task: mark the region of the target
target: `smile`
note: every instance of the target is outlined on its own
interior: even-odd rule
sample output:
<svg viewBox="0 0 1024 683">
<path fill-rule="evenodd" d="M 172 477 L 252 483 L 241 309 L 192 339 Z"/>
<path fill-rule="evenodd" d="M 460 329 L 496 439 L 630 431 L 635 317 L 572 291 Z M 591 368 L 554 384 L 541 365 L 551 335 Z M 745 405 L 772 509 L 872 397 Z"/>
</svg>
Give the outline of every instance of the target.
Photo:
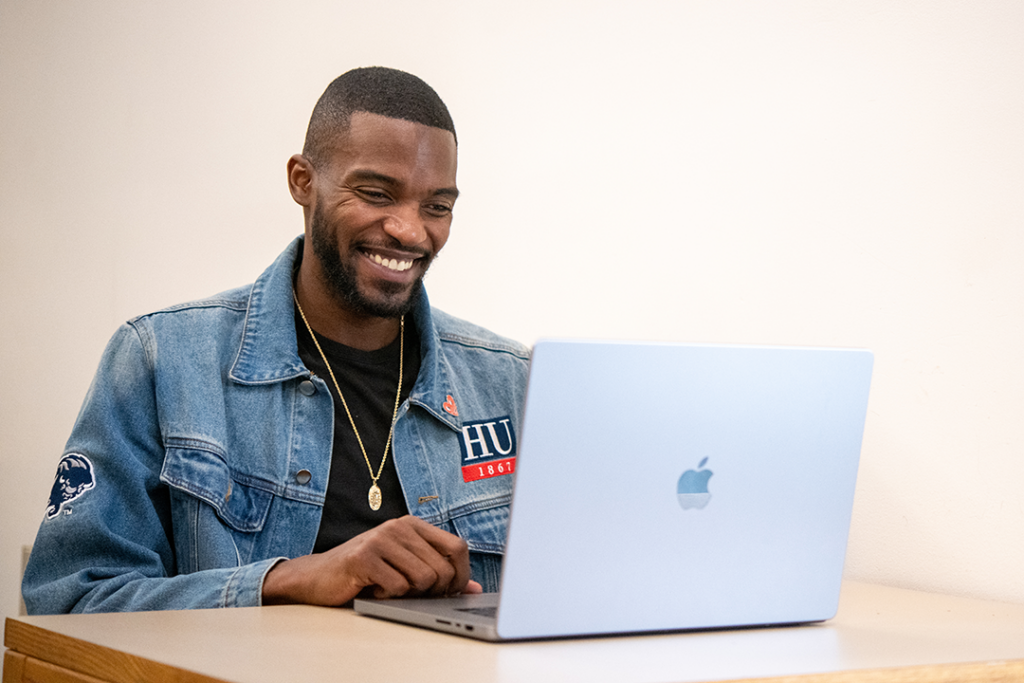
<svg viewBox="0 0 1024 683">
<path fill-rule="evenodd" d="M 378 254 L 368 254 L 368 256 L 372 261 L 393 271 L 400 272 L 407 270 L 412 267 L 414 260 L 409 260 L 387 259 L 382 257 Z"/>
</svg>

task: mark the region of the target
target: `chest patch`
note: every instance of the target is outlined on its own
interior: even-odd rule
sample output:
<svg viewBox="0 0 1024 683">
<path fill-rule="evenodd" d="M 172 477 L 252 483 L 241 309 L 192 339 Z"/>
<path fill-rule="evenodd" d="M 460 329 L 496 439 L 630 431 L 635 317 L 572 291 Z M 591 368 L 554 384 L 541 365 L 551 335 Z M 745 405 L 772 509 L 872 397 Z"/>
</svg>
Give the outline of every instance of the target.
<svg viewBox="0 0 1024 683">
<path fill-rule="evenodd" d="M 515 432 L 509 416 L 464 423 L 460 442 L 462 461 L 462 474 L 464 483 L 509 474 L 514 471 L 517 449 Z"/>
<path fill-rule="evenodd" d="M 62 458 L 58 464 L 57 471 L 48 502 L 46 513 L 48 520 L 56 517 L 64 506 L 80 497 L 87 491 L 95 488 L 95 477 L 92 463 L 83 455 L 75 453 L 69 453 Z"/>
</svg>

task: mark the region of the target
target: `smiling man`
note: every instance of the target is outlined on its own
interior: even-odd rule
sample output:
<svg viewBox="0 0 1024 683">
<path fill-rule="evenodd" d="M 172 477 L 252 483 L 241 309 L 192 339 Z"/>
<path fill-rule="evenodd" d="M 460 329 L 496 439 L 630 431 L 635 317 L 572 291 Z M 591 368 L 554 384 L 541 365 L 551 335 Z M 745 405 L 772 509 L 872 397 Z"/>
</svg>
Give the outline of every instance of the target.
<svg viewBox="0 0 1024 683">
<path fill-rule="evenodd" d="M 528 361 L 526 348 L 430 307 L 421 279 L 448 239 L 456 198 L 457 141 L 450 114 L 436 93 L 419 78 L 400 71 L 376 67 L 350 71 L 332 82 L 314 108 L 302 154 L 289 158 L 287 173 L 290 195 L 303 208 L 304 231 L 253 285 L 129 320 L 109 343 L 57 471 L 82 471 L 91 485 L 51 496 L 25 576 L 22 594 L 31 613 L 199 608 L 293 602 L 340 606 L 363 592 L 380 597 L 497 590 Z"/>
</svg>

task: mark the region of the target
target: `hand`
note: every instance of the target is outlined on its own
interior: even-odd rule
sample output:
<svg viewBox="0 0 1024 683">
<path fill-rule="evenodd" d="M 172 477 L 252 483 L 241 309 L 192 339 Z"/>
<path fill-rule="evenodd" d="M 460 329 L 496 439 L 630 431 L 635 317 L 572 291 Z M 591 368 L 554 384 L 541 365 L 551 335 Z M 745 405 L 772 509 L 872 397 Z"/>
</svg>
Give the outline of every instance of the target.
<svg viewBox="0 0 1024 683">
<path fill-rule="evenodd" d="M 300 557 L 279 563 L 266 575 L 263 587 L 263 604 L 299 603 L 336 606 L 352 601 L 364 588 L 370 588 L 374 597 L 381 598 L 409 595 L 448 595 L 462 592 L 475 593 L 481 592 L 480 584 L 470 580 L 469 551 L 465 541 L 414 516 L 407 515 L 384 523 L 324 553 Z"/>
</svg>

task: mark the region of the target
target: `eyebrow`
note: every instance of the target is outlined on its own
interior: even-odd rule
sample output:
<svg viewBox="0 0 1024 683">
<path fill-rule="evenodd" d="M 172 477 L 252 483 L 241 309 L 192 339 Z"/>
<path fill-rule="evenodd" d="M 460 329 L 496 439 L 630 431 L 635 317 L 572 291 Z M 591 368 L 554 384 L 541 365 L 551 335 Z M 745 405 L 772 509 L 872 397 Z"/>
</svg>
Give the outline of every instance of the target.
<svg viewBox="0 0 1024 683">
<path fill-rule="evenodd" d="M 349 174 L 349 180 L 378 182 L 393 188 L 401 184 L 397 179 L 375 171 L 367 169 L 356 169 Z M 459 190 L 453 187 L 435 189 L 431 196 L 441 196 L 456 199 L 459 195 Z"/>
</svg>

